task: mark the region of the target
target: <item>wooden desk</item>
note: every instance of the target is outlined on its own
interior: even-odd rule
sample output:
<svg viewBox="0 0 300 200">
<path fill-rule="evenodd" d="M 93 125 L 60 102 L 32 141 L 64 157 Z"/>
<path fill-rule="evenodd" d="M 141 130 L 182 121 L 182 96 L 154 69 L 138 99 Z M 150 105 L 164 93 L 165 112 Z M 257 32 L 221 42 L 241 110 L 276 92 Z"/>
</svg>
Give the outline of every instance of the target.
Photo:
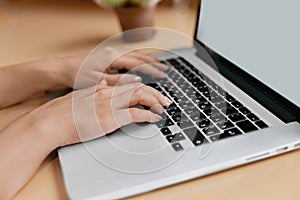
<svg viewBox="0 0 300 200">
<path fill-rule="evenodd" d="M 70 55 L 89 51 L 101 41 L 119 31 L 117 19 L 110 11 L 101 10 L 89 2 L 76 0 L 56 0 L 48 1 L 20 0 L 12 4 L 0 2 L 0 65 L 3 65 L 46 57 Z M 284 155 L 229 170 L 149 193 L 130 198 L 128 199 L 181 199 L 288 199 L 300 199 L 300 191 L 298 187 L 300 183 L 300 170 L 298 170 L 300 163 L 300 151 L 295 151 Z M 37 173 L 30 181 L 17 195 L 14 199 L 38 199 L 51 200 L 67 198 L 56 153 L 54 151 L 45 161 Z M 164 8 L 160 8 L 157 13 L 156 25 L 177 30 L 189 35 L 193 35 L 194 11 Z M 35 97 L 25 103 L 0 111 L 0 129 L 23 113 L 36 107 L 46 101 L 43 97 Z"/>
</svg>

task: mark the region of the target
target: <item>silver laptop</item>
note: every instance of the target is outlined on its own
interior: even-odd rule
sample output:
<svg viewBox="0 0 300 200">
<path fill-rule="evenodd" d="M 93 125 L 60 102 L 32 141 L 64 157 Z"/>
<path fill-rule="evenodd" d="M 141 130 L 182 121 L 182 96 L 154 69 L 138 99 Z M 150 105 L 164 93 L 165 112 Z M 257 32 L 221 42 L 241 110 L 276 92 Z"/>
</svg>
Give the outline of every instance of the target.
<svg viewBox="0 0 300 200">
<path fill-rule="evenodd" d="M 206 175 L 215 172 L 280 154 L 300 147 L 300 105 L 299 80 L 300 71 L 298 53 L 300 29 L 298 25 L 300 2 L 290 0 L 283 2 L 268 0 L 239 1 L 235 0 L 203 0 L 199 10 L 195 39 L 202 46 L 196 45 L 192 48 L 182 48 L 160 55 L 159 59 L 170 67 L 167 78 L 159 79 L 142 75 L 148 85 L 155 88 L 172 99 L 174 103 L 165 109 L 160 122 L 153 124 L 132 124 L 124 127 L 105 137 L 81 144 L 73 145 L 59 149 L 59 158 L 68 195 L 72 199 L 117 199 L 139 194 Z M 209 53 L 213 61 L 203 58 L 202 48 Z"/>
</svg>

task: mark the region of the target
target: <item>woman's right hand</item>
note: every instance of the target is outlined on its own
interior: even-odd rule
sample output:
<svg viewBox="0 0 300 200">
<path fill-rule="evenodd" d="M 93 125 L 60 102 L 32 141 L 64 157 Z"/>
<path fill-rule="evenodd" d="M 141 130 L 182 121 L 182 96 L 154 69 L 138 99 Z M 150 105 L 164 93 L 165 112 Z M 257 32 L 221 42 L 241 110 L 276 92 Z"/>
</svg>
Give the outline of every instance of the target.
<svg viewBox="0 0 300 200">
<path fill-rule="evenodd" d="M 31 126 L 37 126 L 37 130 L 41 130 L 41 134 L 46 134 L 48 141 L 55 144 L 54 148 L 59 146 L 63 146 L 80 142 L 86 141 L 100 137 L 112 132 L 122 126 L 135 122 L 156 122 L 162 120 L 160 115 L 163 111 L 163 106 L 171 105 L 171 101 L 156 90 L 141 83 L 134 83 L 126 85 L 110 87 L 104 79 L 98 86 L 82 90 L 76 91 L 67 95 L 53 100 L 43 105 L 30 113 L 25 117 L 30 120 Z M 135 105 L 144 105 L 151 108 L 150 110 L 139 109 Z"/>
<path fill-rule="evenodd" d="M 163 112 L 163 106 L 168 106 L 171 102 L 158 91 L 148 86 L 138 83 L 133 83 L 128 85 L 116 86 L 107 86 L 106 80 L 102 80 L 99 85 L 89 88 L 73 92 L 65 96 L 53 100 L 22 116 L 2 130 L 0 134 L 0 171 L 5 173 L 0 174 L 0 199 L 10 199 L 29 180 L 39 167 L 48 154 L 58 147 L 90 140 L 100 137 L 117 129 L 120 127 L 133 122 L 157 122 L 162 118 L 158 114 Z M 152 108 L 149 110 L 140 109 L 135 106 L 140 104 Z"/>
</svg>

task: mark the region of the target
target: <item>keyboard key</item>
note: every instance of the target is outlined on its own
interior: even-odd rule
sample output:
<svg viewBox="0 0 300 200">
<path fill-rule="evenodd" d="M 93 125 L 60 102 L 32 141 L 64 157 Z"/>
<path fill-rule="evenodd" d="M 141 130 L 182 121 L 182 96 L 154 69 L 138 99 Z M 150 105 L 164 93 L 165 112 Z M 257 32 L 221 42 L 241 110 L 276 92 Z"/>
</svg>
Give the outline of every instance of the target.
<svg viewBox="0 0 300 200">
<path fill-rule="evenodd" d="M 195 122 L 202 120 L 207 118 L 203 113 L 199 111 L 199 113 L 197 114 L 191 115 L 190 118 Z"/>
<path fill-rule="evenodd" d="M 178 83 L 178 87 L 182 89 L 190 86 L 189 85 L 187 82 L 183 82 L 179 84 Z"/>
<path fill-rule="evenodd" d="M 201 81 L 198 77 L 194 77 L 192 81 L 191 80 L 192 85 L 196 87 L 199 82 L 201 82 Z"/>
<path fill-rule="evenodd" d="M 218 102 L 224 102 L 225 101 L 222 97 L 218 95 L 219 96 L 211 97 L 210 99 L 213 104 L 217 103 Z"/>
<path fill-rule="evenodd" d="M 164 111 L 161 115 L 162 119 L 167 119 L 168 117 L 166 113 Z"/>
<path fill-rule="evenodd" d="M 166 138 L 169 143 L 177 142 L 185 139 L 184 135 L 181 133 L 177 133 L 173 135 L 167 135 Z"/>
<path fill-rule="evenodd" d="M 247 116 L 250 120 L 254 122 L 254 121 L 258 121 L 259 119 L 255 114 L 251 113 L 252 114 L 248 114 Z"/>
<path fill-rule="evenodd" d="M 202 121 L 197 122 L 197 126 L 200 128 L 204 128 L 208 127 L 212 125 L 212 122 L 208 119 L 203 119 L 205 120 L 200 120 Z"/>
<path fill-rule="evenodd" d="M 211 135 L 220 133 L 219 129 L 217 127 L 213 126 L 209 127 L 202 129 L 203 133 L 207 135 Z"/>
<path fill-rule="evenodd" d="M 194 124 L 190 121 L 180 121 L 182 122 L 178 122 L 177 125 L 182 129 L 183 129 L 194 126 Z"/>
<path fill-rule="evenodd" d="M 175 124 L 170 120 L 172 119 L 164 119 L 166 120 L 162 120 L 156 123 L 159 129 L 160 128 L 171 126 Z"/>
<path fill-rule="evenodd" d="M 145 85 L 147 85 L 157 90 L 162 91 L 162 90 L 158 84 L 156 83 L 148 83 Z"/>
<path fill-rule="evenodd" d="M 192 98 L 192 100 L 195 104 L 199 104 L 207 101 L 205 97 L 204 97 L 200 94 L 198 95 L 197 96 Z"/>
<path fill-rule="evenodd" d="M 185 97 L 177 97 L 178 104 L 179 103 L 180 103 L 188 101 L 189 100 Z"/>
<path fill-rule="evenodd" d="M 184 132 L 186 135 L 195 146 L 198 146 L 204 143 L 206 143 L 206 140 L 203 134 L 196 128 L 188 128 L 190 129 L 185 129 Z"/>
<path fill-rule="evenodd" d="M 184 109 L 195 106 L 191 103 L 193 102 L 187 101 L 186 101 L 184 102 L 179 103 L 179 106 Z"/>
<path fill-rule="evenodd" d="M 214 83 L 210 86 L 217 91 L 218 90 L 221 88 L 218 84 Z"/>
<path fill-rule="evenodd" d="M 201 83 L 198 83 L 196 87 L 197 87 L 198 90 L 202 93 L 206 91 L 208 91 L 208 89 L 207 84 L 206 86 L 203 82 L 199 82 Z"/>
<path fill-rule="evenodd" d="M 166 127 L 167 128 L 162 128 L 161 131 L 163 135 L 167 135 L 171 134 L 171 130 L 170 129 Z"/>
<path fill-rule="evenodd" d="M 174 103 L 172 103 L 166 108 L 169 109 L 174 108 L 178 106 Z"/>
<path fill-rule="evenodd" d="M 186 114 L 190 116 L 193 115 L 201 113 L 200 110 L 195 107 L 189 107 L 191 108 L 187 108 L 183 110 L 187 113 Z"/>
<path fill-rule="evenodd" d="M 185 121 L 189 121 L 188 117 L 183 113 L 180 114 L 172 116 L 172 119 L 176 122 Z"/>
<path fill-rule="evenodd" d="M 217 108 L 222 109 L 229 107 L 231 107 L 231 106 L 228 102 L 224 101 L 220 101 L 222 102 L 217 102 L 213 104 L 217 107 Z"/>
<path fill-rule="evenodd" d="M 173 99 L 174 102 L 178 103 L 178 98 L 174 96 L 170 95 Z"/>
<path fill-rule="evenodd" d="M 208 116 L 220 114 L 220 112 L 217 108 L 213 107 L 210 108 L 202 111 Z"/>
<path fill-rule="evenodd" d="M 234 107 L 230 106 L 221 110 L 223 114 L 227 115 L 231 115 L 237 113 L 238 113 L 238 109 L 237 111 Z"/>
<path fill-rule="evenodd" d="M 189 91 L 187 94 L 187 96 L 191 98 L 194 97 L 198 96 L 200 93 L 193 89 L 194 90 Z"/>
<path fill-rule="evenodd" d="M 241 102 L 236 101 L 234 101 L 230 103 L 236 108 L 240 108 L 244 106 L 240 103 Z"/>
<path fill-rule="evenodd" d="M 212 106 L 212 104 L 207 101 L 206 102 L 198 104 L 198 106 L 201 110 L 205 110 L 211 108 Z"/>
<path fill-rule="evenodd" d="M 183 93 L 179 92 L 178 93 L 174 93 L 170 96 L 175 97 L 181 99 L 181 98 L 185 98 L 185 95 Z"/>
<path fill-rule="evenodd" d="M 204 76 L 204 79 L 208 85 L 212 85 L 214 83 L 211 79 L 206 76 Z"/>
<path fill-rule="evenodd" d="M 226 98 L 226 95 L 230 95 L 224 90 L 220 89 L 219 91 L 218 89 L 218 93 L 225 98 Z"/>
<path fill-rule="evenodd" d="M 169 109 L 168 108 L 167 113 L 172 116 L 173 115 L 181 114 L 181 110 L 177 107 L 173 108 Z"/>
<path fill-rule="evenodd" d="M 217 93 L 213 91 L 209 91 L 209 92 L 206 96 L 211 102 L 212 100 L 213 99 L 219 96 L 220 97 Z M 216 101 L 215 100 L 215 102 L 216 102 Z"/>
<path fill-rule="evenodd" d="M 235 124 L 246 133 L 251 132 L 257 130 L 258 130 L 258 128 L 252 124 L 249 120 L 244 120 L 246 121 L 242 121 Z"/>
<path fill-rule="evenodd" d="M 268 125 L 262 121 L 260 120 L 261 121 L 256 121 L 255 123 L 258 127 L 262 129 L 267 128 L 268 128 Z"/>
<path fill-rule="evenodd" d="M 184 149 L 180 143 L 173 143 L 172 146 L 175 151 L 180 151 L 184 150 Z"/>
<path fill-rule="evenodd" d="M 197 81 L 199 82 L 194 86 L 200 91 L 201 88 L 206 87 L 207 89 L 207 86 L 204 82 L 200 80 L 201 81 Z"/>
<path fill-rule="evenodd" d="M 239 107 L 239 111 L 245 115 L 249 114 L 252 112 L 250 110 L 245 107 L 241 107 L 240 109 Z"/>
<path fill-rule="evenodd" d="M 241 120 L 245 120 L 246 119 L 243 115 L 239 113 L 234 113 L 236 114 L 229 115 L 228 118 L 234 122 L 241 121 Z"/>
<path fill-rule="evenodd" d="M 226 117 L 224 115 L 220 114 L 215 114 L 217 115 L 213 115 L 209 118 L 214 122 L 217 123 L 219 122 L 226 121 Z"/>
<path fill-rule="evenodd" d="M 191 87 L 187 87 L 181 90 L 186 94 L 192 92 L 194 89 Z"/>
<path fill-rule="evenodd" d="M 219 140 L 231 137 L 238 135 L 240 135 L 243 133 L 236 128 L 231 128 L 233 129 L 228 129 L 226 130 L 220 135 L 211 136 L 210 139 L 214 142 L 218 140 Z"/>
<path fill-rule="evenodd" d="M 211 95 L 212 93 L 213 95 L 213 91 L 209 88 L 208 88 L 202 92 L 202 95 L 209 99 L 210 101 Z"/>
<path fill-rule="evenodd" d="M 156 81 L 150 76 L 142 73 L 136 72 L 136 75 L 141 77 L 142 78 L 142 82 L 146 84 L 149 83 L 153 83 Z"/>
<path fill-rule="evenodd" d="M 183 83 L 184 81 L 184 79 L 180 77 L 174 79 L 173 77 L 172 79 L 178 86 L 178 83 Z"/>
<path fill-rule="evenodd" d="M 221 129 L 223 130 L 226 129 L 234 127 L 234 124 L 229 121 L 225 121 L 217 123 L 217 126 Z"/>
<path fill-rule="evenodd" d="M 237 100 L 236 99 L 227 93 L 225 97 L 226 100 L 230 102 Z"/>
</svg>

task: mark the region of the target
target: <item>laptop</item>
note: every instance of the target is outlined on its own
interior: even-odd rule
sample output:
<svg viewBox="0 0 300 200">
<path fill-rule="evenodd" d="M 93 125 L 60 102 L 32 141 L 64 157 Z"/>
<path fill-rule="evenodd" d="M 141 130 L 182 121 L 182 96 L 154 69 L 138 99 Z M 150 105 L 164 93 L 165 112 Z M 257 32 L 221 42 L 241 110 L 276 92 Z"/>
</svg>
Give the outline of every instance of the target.
<svg viewBox="0 0 300 200">
<path fill-rule="evenodd" d="M 300 29 L 298 25 L 300 3 L 296 1 L 277 2 L 270 0 L 259 1 L 215 0 L 203 0 L 199 8 L 197 25 L 194 38 L 200 45 L 172 50 L 173 53 L 160 54 L 159 59 L 169 67 L 166 78 L 158 79 L 142 75 L 148 85 L 158 90 L 174 101 L 162 115 L 162 120 L 153 124 L 132 124 L 124 127 L 107 136 L 88 142 L 60 148 L 58 152 L 67 192 L 71 199 L 117 199 L 139 194 L 193 179 L 216 172 L 270 157 L 296 149 L 300 147 L 300 107 L 299 78 L 300 70 L 298 60 L 298 53 Z M 212 59 L 206 59 L 201 49 L 205 49 Z"/>
</svg>

